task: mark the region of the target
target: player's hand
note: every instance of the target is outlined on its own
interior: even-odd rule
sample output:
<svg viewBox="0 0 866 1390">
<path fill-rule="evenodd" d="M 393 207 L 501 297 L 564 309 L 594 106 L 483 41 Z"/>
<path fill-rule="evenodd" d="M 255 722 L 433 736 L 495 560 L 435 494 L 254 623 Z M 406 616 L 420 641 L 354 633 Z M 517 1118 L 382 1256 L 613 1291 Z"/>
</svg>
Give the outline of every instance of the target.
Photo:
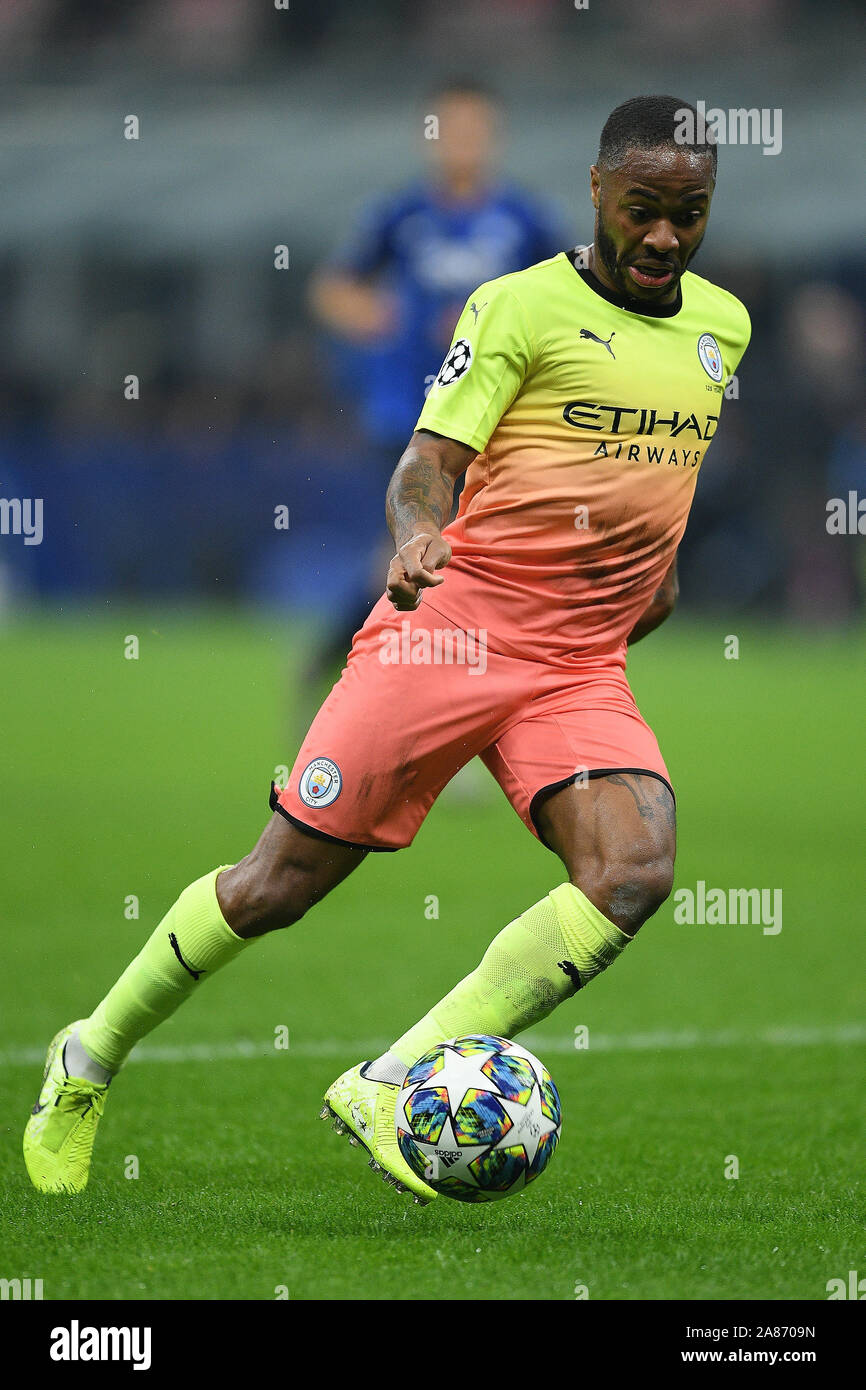
<svg viewBox="0 0 866 1390">
<path fill-rule="evenodd" d="M 452 554 L 451 547 L 438 532 L 424 532 L 412 536 L 399 549 L 389 565 L 386 593 L 389 599 L 398 611 L 411 611 L 419 606 L 424 588 L 437 586 L 444 582 L 445 575 L 437 573 L 449 563 Z"/>
</svg>

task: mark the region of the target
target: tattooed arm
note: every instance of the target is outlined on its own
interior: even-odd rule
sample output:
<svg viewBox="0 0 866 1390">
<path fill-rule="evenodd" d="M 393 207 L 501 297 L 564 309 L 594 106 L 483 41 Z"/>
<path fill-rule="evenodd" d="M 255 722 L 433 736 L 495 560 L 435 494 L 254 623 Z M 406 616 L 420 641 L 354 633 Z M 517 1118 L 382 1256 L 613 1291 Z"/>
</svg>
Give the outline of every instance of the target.
<svg viewBox="0 0 866 1390">
<path fill-rule="evenodd" d="M 632 645 L 657 627 L 669 617 L 676 603 L 679 593 L 679 585 L 677 571 L 677 559 L 676 554 L 652 600 L 634 626 L 628 637 L 628 645 Z"/>
<path fill-rule="evenodd" d="M 477 451 L 457 441 L 422 430 L 414 434 L 400 460 L 389 484 L 386 501 L 386 515 L 397 552 L 389 567 L 387 586 L 388 597 L 398 611 L 418 608 L 423 587 L 436 587 L 444 581 L 444 575 L 438 573 L 451 559 L 451 549 L 440 533 L 450 518 L 455 483 Z"/>
</svg>

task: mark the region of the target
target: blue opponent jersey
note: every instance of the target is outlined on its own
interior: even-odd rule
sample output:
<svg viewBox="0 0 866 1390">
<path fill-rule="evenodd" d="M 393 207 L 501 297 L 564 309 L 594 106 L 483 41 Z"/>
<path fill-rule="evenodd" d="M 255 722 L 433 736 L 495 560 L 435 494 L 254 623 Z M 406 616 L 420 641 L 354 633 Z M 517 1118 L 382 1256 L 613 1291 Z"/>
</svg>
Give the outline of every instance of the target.
<svg viewBox="0 0 866 1390">
<path fill-rule="evenodd" d="M 411 435 L 426 394 L 448 349 L 454 326 L 470 293 L 479 285 L 552 256 L 568 243 L 568 233 L 559 225 L 556 213 L 516 187 L 496 185 L 471 201 L 447 201 L 434 185 L 419 183 L 370 205 L 347 244 L 330 260 L 328 267 L 354 275 L 377 277 L 398 303 L 398 324 L 388 340 L 367 349 L 340 346 L 339 355 L 345 387 L 356 395 L 360 416 L 371 441 L 390 447 L 401 447 Z"/>
</svg>

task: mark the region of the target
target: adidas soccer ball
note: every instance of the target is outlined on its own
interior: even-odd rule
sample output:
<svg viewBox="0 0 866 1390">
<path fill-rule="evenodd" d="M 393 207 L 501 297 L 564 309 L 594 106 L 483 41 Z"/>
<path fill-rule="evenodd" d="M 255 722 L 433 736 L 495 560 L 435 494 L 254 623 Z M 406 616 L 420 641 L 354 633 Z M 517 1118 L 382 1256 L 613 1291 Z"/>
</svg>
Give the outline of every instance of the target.
<svg viewBox="0 0 866 1390">
<path fill-rule="evenodd" d="M 437 1045 L 414 1064 L 405 1078 L 396 1106 L 397 1138 L 402 1155 L 414 1172 L 442 1195 L 469 1202 L 490 1201 L 522 1191 L 546 1168 L 557 1146 L 561 1130 L 561 1109 L 558 1091 L 545 1067 L 530 1051 L 506 1039 L 487 1035 L 472 1035 Z"/>
</svg>

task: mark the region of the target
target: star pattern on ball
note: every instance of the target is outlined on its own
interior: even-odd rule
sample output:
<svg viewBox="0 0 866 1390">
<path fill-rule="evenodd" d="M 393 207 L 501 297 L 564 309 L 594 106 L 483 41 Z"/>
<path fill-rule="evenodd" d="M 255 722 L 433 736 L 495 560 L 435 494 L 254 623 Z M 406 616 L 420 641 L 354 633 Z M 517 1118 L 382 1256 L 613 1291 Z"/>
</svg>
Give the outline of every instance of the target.
<svg viewBox="0 0 866 1390">
<path fill-rule="evenodd" d="M 496 1053 L 496 1049 L 492 1048 L 474 1054 L 464 1055 L 449 1047 L 445 1053 L 445 1066 L 435 1074 L 435 1085 L 447 1089 L 452 1114 L 456 1114 L 470 1090 L 487 1091 L 495 1095 L 499 1094 L 495 1082 L 480 1068 Z"/>
<path fill-rule="evenodd" d="M 510 1043 L 493 1039 L 488 1047 L 481 1038 L 441 1045 L 441 1065 L 425 1079 L 408 1086 L 398 1108 L 398 1128 L 402 1127 L 401 1112 L 415 1149 L 425 1165 L 424 1177 L 433 1182 L 445 1182 L 482 1195 L 496 1196 L 525 1185 L 541 1148 L 552 1134 L 558 1138 L 559 1123 L 544 1113 L 539 1071 L 546 1075 L 532 1055 Z M 522 1062 L 520 1081 L 526 1080 L 526 1067 L 535 1081 L 528 1097 L 509 1099 L 495 1078 L 483 1069 L 491 1059 L 510 1060 Z M 440 1099 L 435 1138 L 426 1139 L 411 1122 L 412 1098 L 421 1100 L 420 1114 L 428 1113 L 424 1098 L 434 1092 Z M 447 1092 L 447 1109 L 442 1103 Z"/>
</svg>

